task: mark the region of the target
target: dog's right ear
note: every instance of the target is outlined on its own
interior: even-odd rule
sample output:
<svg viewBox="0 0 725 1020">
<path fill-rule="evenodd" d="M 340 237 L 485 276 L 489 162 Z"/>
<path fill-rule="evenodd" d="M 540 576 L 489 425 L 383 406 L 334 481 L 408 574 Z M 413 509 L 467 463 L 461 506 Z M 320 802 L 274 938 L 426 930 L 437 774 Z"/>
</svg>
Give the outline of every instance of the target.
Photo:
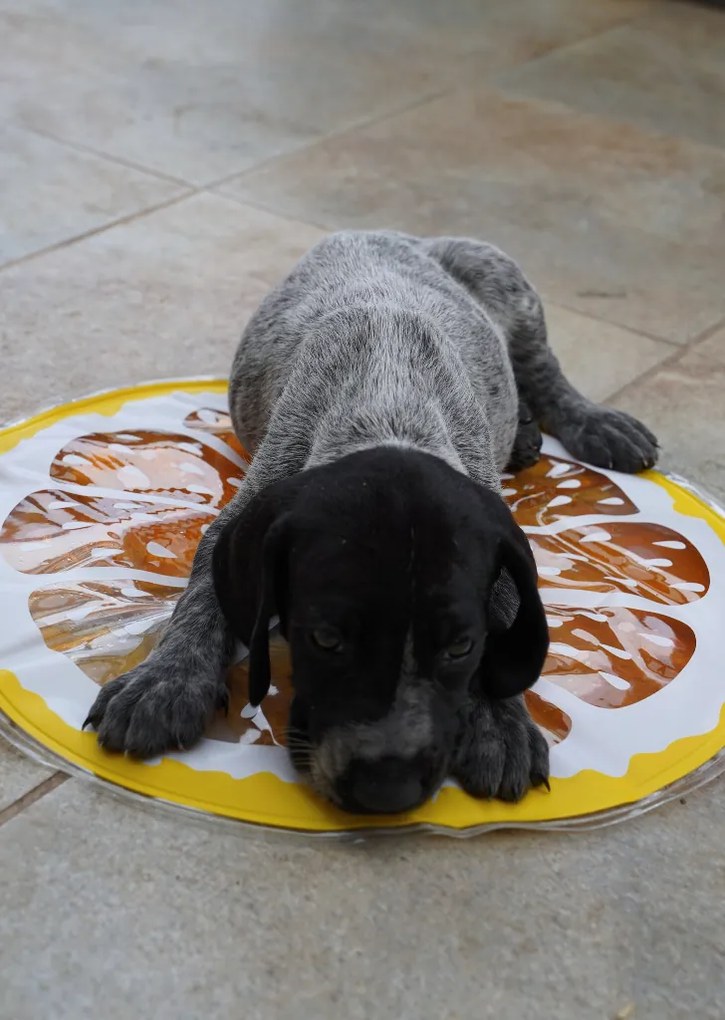
<svg viewBox="0 0 725 1020">
<path fill-rule="evenodd" d="M 232 633 L 249 648 L 249 697 L 252 705 L 259 705 L 267 693 L 270 685 L 269 638 L 269 624 L 274 614 L 279 615 L 282 632 L 286 632 L 287 572 L 287 550 L 290 525 L 289 504 L 290 486 L 280 483 L 262 491 L 239 515 L 228 522 L 216 542 L 213 553 L 213 579 L 218 602 Z"/>
</svg>

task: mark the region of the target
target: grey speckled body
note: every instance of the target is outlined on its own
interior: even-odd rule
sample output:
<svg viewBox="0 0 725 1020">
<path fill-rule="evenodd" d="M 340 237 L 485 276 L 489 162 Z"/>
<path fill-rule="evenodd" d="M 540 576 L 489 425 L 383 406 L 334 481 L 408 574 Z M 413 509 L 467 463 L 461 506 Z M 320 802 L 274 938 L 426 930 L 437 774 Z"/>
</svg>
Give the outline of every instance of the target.
<svg viewBox="0 0 725 1020">
<path fill-rule="evenodd" d="M 406 444 L 438 455 L 479 482 L 494 488 L 512 450 L 518 419 L 516 384 L 507 351 L 506 330 L 513 303 L 523 308 L 536 300 L 529 288 L 523 289 L 520 275 L 486 274 L 488 290 L 485 307 L 440 266 L 439 258 L 447 250 L 444 242 L 427 242 L 395 234 L 342 233 L 323 241 L 301 261 L 292 274 L 264 300 L 245 332 L 233 365 L 230 400 L 235 430 L 254 453 L 271 425 L 284 436 L 287 463 L 295 470 L 332 460 L 361 448 L 392 442 Z M 504 256 L 492 249 L 492 257 L 499 263 Z"/>
<path fill-rule="evenodd" d="M 390 232 L 364 233 L 342 232 L 320 242 L 264 301 L 246 328 L 234 361 L 230 386 L 231 411 L 236 432 L 255 457 L 236 497 L 208 530 L 197 551 L 190 582 L 157 649 L 137 669 L 105 685 L 88 715 L 104 746 L 145 756 L 189 745 L 201 736 L 211 710 L 227 698 L 224 676 L 233 641 L 217 601 L 212 573 L 212 552 L 223 526 L 243 514 L 258 494 L 273 482 L 366 448 L 394 445 L 432 454 L 488 490 L 499 491 L 499 475 L 507 463 L 518 468 L 537 460 L 541 441 L 540 426 L 559 438 L 575 456 L 597 465 L 633 472 L 654 464 L 657 441 L 639 421 L 586 400 L 568 383 L 549 347 L 541 301 L 516 264 L 496 248 L 471 239 L 420 239 Z M 502 704 L 472 703 L 467 738 L 461 743 L 457 773 L 464 787 L 479 795 L 521 796 L 534 775 L 545 779 L 546 753 L 519 697 Z M 510 616 L 505 582 L 493 588 L 502 618 Z"/>
</svg>

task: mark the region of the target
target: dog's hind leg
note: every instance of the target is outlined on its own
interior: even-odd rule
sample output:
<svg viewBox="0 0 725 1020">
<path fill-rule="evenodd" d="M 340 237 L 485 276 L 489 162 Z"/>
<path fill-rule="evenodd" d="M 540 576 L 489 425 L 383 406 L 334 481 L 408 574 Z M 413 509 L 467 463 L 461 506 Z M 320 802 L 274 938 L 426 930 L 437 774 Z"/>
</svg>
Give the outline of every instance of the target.
<svg viewBox="0 0 725 1020">
<path fill-rule="evenodd" d="M 657 440 L 643 424 L 625 413 L 601 406 L 583 396 L 566 378 L 548 342 L 542 302 L 515 262 L 493 246 L 472 240 L 443 238 L 425 242 L 428 253 L 481 304 L 506 337 L 520 400 L 520 425 L 512 457 L 512 466 L 532 455 L 532 427 L 534 423 L 559 440 L 576 457 L 597 466 L 633 473 L 653 466 L 657 458 Z M 533 423 L 525 420 L 528 409 Z"/>
</svg>

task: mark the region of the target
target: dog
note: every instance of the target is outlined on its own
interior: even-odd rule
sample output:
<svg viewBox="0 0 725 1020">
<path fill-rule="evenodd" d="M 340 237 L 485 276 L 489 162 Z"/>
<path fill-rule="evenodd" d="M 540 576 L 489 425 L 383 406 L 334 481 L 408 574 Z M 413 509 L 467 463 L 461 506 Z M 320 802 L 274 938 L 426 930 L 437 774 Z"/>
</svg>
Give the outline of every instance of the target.
<svg viewBox="0 0 725 1020">
<path fill-rule="evenodd" d="M 196 552 L 190 581 L 156 649 L 144 663 L 102 687 L 87 718 L 104 748 L 143 757 L 190 746 L 201 736 L 212 711 L 226 703 L 225 671 L 238 638 L 249 648 L 250 702 L 259 706 L 270 686 L 268 631 L 275 616 L 291 649 L 293 693 L 288 742 L 293 763 L 317 791 L 345 810 L 368 813 L 404 812 L 426 801 L 449 775 L 473 796 L 517 801 L 533 786 L 548 784 L 548 745 L 527 712 L 522 693 L 538 679 L 547 653 L 548 631 L 531 548 L 501 497 L 500 474 L 537 462 L 543 429 L 559 439 L 575 457 L 598 466 L 632 473 L 653 466 L 658 441 L 638 420 L 587 400 L 568 382 L 548 344 L 542 301 L 515 262 L 490 244 L 463 238 L 419 238 L 394 232 L 335 233 L 314 247 L 260 305 L 242 336 L 231 373 L 229 393 L 233 429 L 254 458 L 237 495 L 209 527 Z"/>
</svg>

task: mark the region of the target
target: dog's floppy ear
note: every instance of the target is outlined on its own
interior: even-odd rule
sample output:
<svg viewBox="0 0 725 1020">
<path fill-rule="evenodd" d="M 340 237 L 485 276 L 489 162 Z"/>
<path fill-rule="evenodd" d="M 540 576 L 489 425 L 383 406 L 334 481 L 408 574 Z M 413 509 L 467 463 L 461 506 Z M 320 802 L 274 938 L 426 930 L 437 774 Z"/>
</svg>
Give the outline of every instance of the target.
<svg viewBox="0 0 725 1020">
<path fill-rule="evenodd" d="M 506 507 L 502 505 L 495 512 L 496 523 L 494 527 L 497 542 L 489 592 L 489 617 L 490 625 L 479 673 L 482 689 L 490 696 L 496 698 L 508 698 L 521 693 L 530 687 L 539 679 L 549 647 L 548 627 L 544 607 L 537 588 L 537 569 L 531 549 L 525 535 L 514 521 Z M 513 620 L 507 625 L 495 618 L 499 615 L 491 604 L 491 596 L 505 599 L 512 580 L 515 587 L 519 602 Z"/>
<path fill-rule="evenodd" d="M 249 649 L 249 699 L 253 706 L 259 705 L 268 692 L 271 678 L 269 655 L 269 622 L 275 614 L 279 615 L 282 632 L 286 632 L 287 558 L 287 544 L 290 522 L 287 510 L 288 500 L 281 498 L 280 486 L 275 485 L 261 492 L 241 514 L 226 525 L 217 540 L 213 554 L 213 573 L 216 596 L 230 629 Z"/>
</svg>

